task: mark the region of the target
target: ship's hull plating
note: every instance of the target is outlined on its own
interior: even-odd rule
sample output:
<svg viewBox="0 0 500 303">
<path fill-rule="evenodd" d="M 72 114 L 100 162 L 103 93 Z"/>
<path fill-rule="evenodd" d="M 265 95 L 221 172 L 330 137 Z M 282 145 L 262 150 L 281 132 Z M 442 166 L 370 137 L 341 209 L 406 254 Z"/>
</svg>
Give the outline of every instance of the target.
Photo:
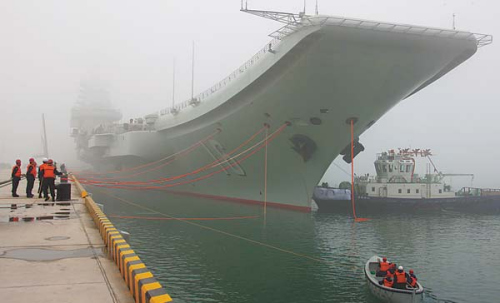
<svg viewBox="0 0 500 303">
<path fill-rule="evenodd" d="M 359 215 L 396 213 L 404 214 L 427 213 L 431 212 L 436 213 L 443 211 L 450 211 L 467 213 L 486 214 L 496 214 L 500 213 L 500 197 L 496 196 L 470 196 L 466 197 L 422 199 L 382 198 L 371 197 L 355 198 L 356 213 Z M 352 204 L 351 200 L 339 200 L 323 199 L 315 197 L 314 198 L 320 212 L 324 212 L 344 214 L 352 214 Z"/>
<path fill-rule="evenodd" d="M 305 28 L 285 38 L 273 52 L 268 52 L 253 67 L 212 97 L 196 107 L 187 109 L 174 116 L 170 115 L 161 116 L 155 127 L 160 130 L 150 132 L 138 131 L 117 135 L 113 143 L 104 153 L 104 157 L 93 160 L 101 167 L 132 166 L 157 160 L 184 149 L 206 137 L 217 129 L 222 131 L 213 138 L 226 152 L 236 147 L 267 123 L 271 126 L 271 133 L 288 120 L 291 124 L 268 146 L 267 177 L 267 200 L 273 205 L 280 205 L 302 210 L 310 210 L 313 190 L 331 163 L 350 141 L 350 127 L 345 120 L 355 116 L 354 135 L 357 137 L 400 101 L 432 82 L 464 61 L 476 52 L 476 41 L 433 37 L 327 25 Z M 265 165 L 263 149 L 235 168 L 194 183 L 168 188 L 179 192 L 216 198 L 223 197 L 246 202 L 263 202 L 265 186 L 264 177 Z M 210 146 L 202 146 L 161 169 L 140 176 L 140 181 L 178 175 L 200 168 L 215 159 Z M 308 159 L 299 153 L 290 139 L 297 135 L 310 139 L 316 147 Z"/>
</svg>

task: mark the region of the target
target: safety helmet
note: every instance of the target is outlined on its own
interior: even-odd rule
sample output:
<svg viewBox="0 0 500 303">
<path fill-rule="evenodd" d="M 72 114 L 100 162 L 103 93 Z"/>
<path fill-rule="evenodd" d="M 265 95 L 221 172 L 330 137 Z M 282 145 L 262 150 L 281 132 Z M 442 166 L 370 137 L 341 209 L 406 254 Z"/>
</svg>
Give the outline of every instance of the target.
<svg viewBox="0 0 500 303">
<path fill-rule="evenodd" d="M 387 260 L 387 258 L 385 257 L 383 257 L 383 261 L 386 262 Z"/>
<path fill-rule="evenodd" d="M 48 162 L 48 158 L 43 158 L 42 162 L 43 160 L 43 163 L 47 163 Z"/>
<path fill-rule="evenodd" d="M 48 159 L 47 163 L 49 164 L 53 164 L 53 160 L 52 159 Z"/>
<path fill-rule="evenodd" d="M 19 159 L 17 159 L 16 162 L 17 165 L 20 165 L 21 164 L 21 160 Z"/>
<path fill-rule="evenodd" d="M 403 270 L 403 266 L 399 266 L 398 269 L 399 270 Z"/>
<path fill-rule="evenodd" d="M 411 274 L 415 273 L 414 272 L 413 269 L 410 269 L 409 272 Z"/>
<path fill-rule="evenodd" d="M 31 163 L 35 161 L 34 158 L 30 158 L 29 161 Z"/>
</svg>

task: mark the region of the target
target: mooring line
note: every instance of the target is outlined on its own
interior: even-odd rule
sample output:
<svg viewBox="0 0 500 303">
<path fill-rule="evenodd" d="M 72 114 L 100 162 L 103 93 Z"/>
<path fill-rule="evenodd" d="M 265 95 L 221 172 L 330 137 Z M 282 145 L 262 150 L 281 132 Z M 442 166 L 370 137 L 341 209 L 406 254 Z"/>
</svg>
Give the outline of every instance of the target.
<svg viewBox="0 0 500 303">
<path fill-rule="evenodd" d="M 178 220 L 193 221 L 213 221 L 232 220 L 251 219 L 258 218 L 258 216 L 240 216 L 236 217 L 195 217 L 177 218 Z M 166 217 L 158 217 L 136 216 L 131 216 L 111 215 L 107 216 L 109 217 L 123 219 L 132 219 L 153 220 L 175 220 L 177 219 Z"/>
<path fill-rule="evenodd" d="M 331 261 L 317 258 L 282 248 L 269 244 L 248 238 L 207 226 L 190 221 L 183 220 L 180 218 L 174 217 L 145 206 L 135 203 L 114 195 L 101 190 L 97 191 L 106 195 L 131 205 L 153 212 L 174 220 L 176 220 L 199 227 L 208 230 L 245 241 L 268 248 L 285 253 L 306 259 L 322 263 L 333 264 L 337 266 L 342 266 L 342 264 L 340 264 L 336 261 Z M 347 265 L 343 265 L 346 267 L 349 267 Z"/>
</svg>

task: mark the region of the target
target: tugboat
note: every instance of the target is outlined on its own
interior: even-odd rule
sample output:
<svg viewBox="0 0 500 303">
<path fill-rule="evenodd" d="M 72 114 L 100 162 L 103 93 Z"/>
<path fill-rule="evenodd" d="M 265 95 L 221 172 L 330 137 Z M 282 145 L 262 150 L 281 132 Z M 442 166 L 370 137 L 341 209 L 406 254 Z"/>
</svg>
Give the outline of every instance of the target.
<svg viewBox="0 0 500 303">
<path fill-rule="evenodd" d="M 474 178 L 474 174 L 445 174 L 437 170 L 431 159 L 432 153 L 429 149 L 421 150 L 400 149 L 397 153 L 394 149 L 378 154 L 375 163 L 376 177 L 367 175 L 356 177 L 355 182 L 355 200 L 356 206 L 365 212 L 376 213 L 431 211 L 449 210 L 488 213 L 500 213 L 500 189 L 492 189 L 465 187 L 456 192 L 452 191 L 451 186 L 442 181 L 446 176 L 465 176 Z M 315 189 L 313 197 L 320 211 L 341 212 L 350 212 L 352 208 L 349 189 L 340 189 L 328 187 L 324 184 Z M 420 156 L 427 158 L 430 162 L 427 173 L 423 178 L 415 173 L 416 158 Z M 431 164 L 434 170 L 431 174 Z"/>
</svg>

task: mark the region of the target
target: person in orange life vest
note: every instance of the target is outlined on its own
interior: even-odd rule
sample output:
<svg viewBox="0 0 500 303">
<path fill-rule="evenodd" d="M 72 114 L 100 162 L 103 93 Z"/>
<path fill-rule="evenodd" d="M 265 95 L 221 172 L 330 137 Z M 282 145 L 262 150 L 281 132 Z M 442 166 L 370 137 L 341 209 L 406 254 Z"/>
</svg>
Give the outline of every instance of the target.
<svg viewBox="0 0 500 303">
<path fill-rule="evenodd" d="M 417 278 L 412 269 L 410 269 L 409 274 L 407 278 L 407 282 L 411 287 L 415 288 L 417 285 Z"/>
<path fill-rule="evenodd" d="M 50 189 L 50 193 L 52 198 L 52 201 L 55 201 L 55 179 L 56 175 L 61 175 L 53 165 L 53 160 L 49 159 L 46 165 L 42 168 L 43 176 L 42 187 L 44 196 L 46 201 L 50 200 L 49 199 L 48 193 L 48 189 Z"/>
<path fill-rule="evenodd" d="M 385 276 L 391 265 L 391 263 L 387 261 L 387 259 L 385 256 L 381 262 L 379 259 L 379 268 L 376 274 L 376 276 L 382 277 Z"/>
<path fill-rule="evenodd" d="M 389 270 L 387 271 L 386 276 L 393 278 L 394 278 L 395 274 L 396 268 L 395 266 L 391 266 Z"/>
<path fill-rule="evenodd" d="M 16 165 L 13 166 L 11 174 L 12 182 L 12 196 L 15 197 L 19 197 L 18 193 L 17 195 L 17 190 L 21 177 L 22 174 L 21 169 L 21 160 L 17 159 L 16 161 Z"/>
<path fill-rule="evenodd" d="M 381 281 L 379 281 L 379 284 L 384 286 L 387 287 L 392 288 L 394 283 L 393 279 L 390 277 L 386 277 Z"/>
<path fill-rule="evenodd" d="M 27 181 L 26 192 L 28 198 L 31 198 L 35 196 L 32 194 L 32 190 L 34 186 L 34 182 L 36 178 L 37 174 L 37 167 L 36 169 L 37 164 L 33 158 L 29 158 L 29 163 L 27 167 L 26 176 Z"/>
<path fill-rule="evenodd" d="M 42 171 L 44 166 L 47 164 L 48 160 L 47 158 L 43 158 L 43 164 L 39 166 L 38 171 L 39 186 L 38 190 L 38 194 L 39 194 L 38 198 L 42 198 L 42 193 L 43 175 Z"/>
<path fill-rule="evenodd" d="M 408 274 L 404 271 L 403 266 L 399 266 L 397 271 L 395 273 L 394 284 L 394 288 L 402 289 L 406 289 L 407 280 L 407 276 Z"/>
</svg>

